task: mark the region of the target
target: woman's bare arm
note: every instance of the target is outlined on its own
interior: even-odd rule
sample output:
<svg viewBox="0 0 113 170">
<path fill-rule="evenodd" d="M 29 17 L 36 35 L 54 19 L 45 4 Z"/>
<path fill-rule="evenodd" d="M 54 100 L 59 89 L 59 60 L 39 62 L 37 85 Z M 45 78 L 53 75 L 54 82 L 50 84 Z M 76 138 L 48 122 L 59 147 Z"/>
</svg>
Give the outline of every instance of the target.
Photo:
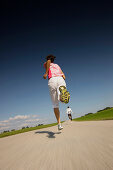
<svg viewBox="0 0 113 170">
<path fill-rule="evenodd" d="M 65 75 L 62 70 L 61 71 L 63 75 L 62 76 L 64 80 L 66 79 Z"/>
<path fill-rule="evenodd" d="M 43 77 L 45 79 L 47 79 L 47 77 L 49 69 L 51 62 L 51 60 L 47 60 L 46 65 L 46 71 Z"/>
</svg>

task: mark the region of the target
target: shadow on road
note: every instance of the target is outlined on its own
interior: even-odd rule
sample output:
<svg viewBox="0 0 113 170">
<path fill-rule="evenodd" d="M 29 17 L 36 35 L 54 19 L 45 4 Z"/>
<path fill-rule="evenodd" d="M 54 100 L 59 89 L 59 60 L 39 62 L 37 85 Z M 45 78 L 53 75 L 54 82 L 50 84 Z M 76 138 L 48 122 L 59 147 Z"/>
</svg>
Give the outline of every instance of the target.
<svg viewBox="0 0 113 170">
<path fill-rule="evenodd" d="M 58 132 L 46 131 L 38 131 L 34 133 L 38 134 L 37 133 L 41 134 L 45 133 L 49 135 L 46 136 L 49 138 L 56 138 L 55 134 L 60 134 L 62 132 Z"/>
</svg>

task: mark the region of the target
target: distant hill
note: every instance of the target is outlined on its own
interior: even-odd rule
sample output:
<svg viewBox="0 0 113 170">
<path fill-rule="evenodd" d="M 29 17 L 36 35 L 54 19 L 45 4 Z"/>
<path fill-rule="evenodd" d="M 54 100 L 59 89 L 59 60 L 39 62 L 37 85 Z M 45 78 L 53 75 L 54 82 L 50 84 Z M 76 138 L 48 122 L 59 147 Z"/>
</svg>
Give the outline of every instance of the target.
<svg viewBox="0 0 113 170">
<path fill-rule="evenodd" d="M 78 121 L 85 121 L 100 120 L 113 120 L 113 107 L 108 107 L 102 110 L 97 111 L 96 113 L 89 113 L 84 116 L 82 116 L 78 118 L 73 119 L 73 120 Z"/>
<path fill-rule="evenodd" d="M 107 107 L 101 110 L 97 111 L 98 112 L 105 110 L 109 110 L 109 109 L 113 108 L 113 107 Z"/>
</svg>

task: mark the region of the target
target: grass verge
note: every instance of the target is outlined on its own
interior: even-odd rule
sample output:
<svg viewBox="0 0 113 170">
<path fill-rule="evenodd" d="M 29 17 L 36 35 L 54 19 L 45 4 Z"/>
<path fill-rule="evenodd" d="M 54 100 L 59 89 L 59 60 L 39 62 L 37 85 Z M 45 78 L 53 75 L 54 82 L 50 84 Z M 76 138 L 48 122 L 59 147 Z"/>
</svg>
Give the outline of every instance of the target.
<svg viewBox="0 0 113 170">
<path fill-rule="evenodd" d="M 72 119 L 75 121 L 90 121 L 105 120 L 113 120 L 113 108 L 107 110 L 105 110 L 98 112 L 83 116 L 82 116 L 78 118 Z"/>
<path fill-rule="evenodd" d="M 1 133 L 0 135 L 0 139 L 1 138 L 13 135 L 26 132 L 35 130 L 49 127 L 57 125 L 57 123 L 54 123 L 50 124 L 44 125 L 33 127 L 31 127 L 23 129 L 13 131 Z"/>
</svg>

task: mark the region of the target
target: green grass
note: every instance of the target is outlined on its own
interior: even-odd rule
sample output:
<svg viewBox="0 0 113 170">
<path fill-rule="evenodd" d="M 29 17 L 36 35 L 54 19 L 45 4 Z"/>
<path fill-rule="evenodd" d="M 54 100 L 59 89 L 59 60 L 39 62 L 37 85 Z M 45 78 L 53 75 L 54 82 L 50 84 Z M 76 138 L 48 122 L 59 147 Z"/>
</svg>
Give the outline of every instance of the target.
<svg viewBox="0 0 113 170">
<path fill-rule="evenodd" d="M 93 114 L 86 115 L 78 118 L 72 119 L 75 121 L 91 121 L 104 120 L 113 120 L 113 108 L 110 109 L 106 110 L 105 110 L 98 112 L 97 112 Z"/>
<path fill-rule="evenodd" d="M 1 138 L 13 135 L 26 132 L 34 130 L 36 130 L 49 127 L 57 125 L 57 123 L 54 123 L 50 124 L 44 125 L 33 127 L 27 128 L 13 131 L 1 133 L 0 135 L 0 139 Z"/>
</svg>

